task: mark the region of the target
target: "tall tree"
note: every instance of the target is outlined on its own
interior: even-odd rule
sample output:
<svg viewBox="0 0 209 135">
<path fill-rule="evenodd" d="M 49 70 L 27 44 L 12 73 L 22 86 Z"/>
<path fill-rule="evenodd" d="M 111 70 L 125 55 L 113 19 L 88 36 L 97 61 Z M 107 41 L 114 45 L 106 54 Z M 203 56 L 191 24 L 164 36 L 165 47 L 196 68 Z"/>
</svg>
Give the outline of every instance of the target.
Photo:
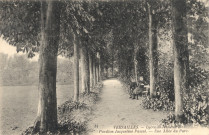
<svg viewBox="0 0 209 135">
<path fill-rule="evenodd" d="M 147 2 L 148 7 L 149 23 L 149 55 L 150 59 L 149 63 L 150 67 L 150 96 L 152 97 L 156 95 L 156 89 L 157 73 L 158 62 L 157 49 L 157 44 L 158 46 L 157 37 L 157 29 L 158 23 L 156 14 L 157 13 L 153 10 L 152 5 L 154 5 Z"/>
<path fill-rule="evenodd" d="M 93 61 L 91 53 L 89 51 L 89 64 L 90 78 L 90 85 L 91 89 L 92 89 L 94 85 L 93 74 Z"/>
<path fill-rule="evenodd" d="M 74 102 L 78 102 L 79 100 L 79 42 L 80 44 L 78 37 L 78 35 L 74 34 L 74 63 L 73 67 L 74 73 L 74 99 L 73 97 Z"/>
<path fill-rule="evenodd" d="M 98 83 L 99 81 L 99 57 L 98 59 L 99 53 L 97 51 L 96 56 L 96 79 Z"/>
<path fill-rule="evenodd" d="M 96 58 L 94 53 L 93 56 L 93 73 L 94 83 L 94 87 L 97 83 L 97 79 L 96 68 Z"/>
<path fill-rule="evenodd" d="M 60 22 L 60 6 L 59 8 L 60 3 L 59 2 L 51 1 L 42 1 L 41 4 L 41 42 L 39 58 L 40 69 L 39 70 L 39 99 L 38 114 L 37 119 L 35 124 L 35 128 L 40 130 L 41 132 L 52 131 L 56 129 L 57 127 L 57 109 L 56 88 L 56 84 L 57 62 L 57 56 L 59 40 Z"/>
<path fill-rule="evenodd" d="M 81 60 L 81 88 L 83 92 L 88 93 L 90 92 L 90 77 L 89 64 L 89 60 L 88 51 L 86 47 L 87 46 L 83 46 L 80 48 L 81 54 L 80 52 Z"/>
<path fill-rule="evenodd" d="M 101 71 L 101 57 L 99 52 L 98 55 L 98 74 L 99 78 L 98 76 L 98 81 L 101 81 L 101 74 L 102 76 Z"/>
<path fill-rule="evenodd" d="M 139 47 L 139 46 L 134 44 L 134 70 L 135 80 L 138 84 L 138 66 L 137 55 Z"/>
<path fill-rule="evenodd" d="M 173 33 L 173 41 L 174 61 L 174 79 L 175 99 L 175 114 L 178 120 L 181 120 L 181 116 L 183 115 L 183 95 L 186 91 L 188 87 L 188 71 L 189 63 L 188 44 L 187 30 L 186 13 L 186 0 L 172 0 L 172 13 L 173 19 L 172 17 Z"/>
</svg>

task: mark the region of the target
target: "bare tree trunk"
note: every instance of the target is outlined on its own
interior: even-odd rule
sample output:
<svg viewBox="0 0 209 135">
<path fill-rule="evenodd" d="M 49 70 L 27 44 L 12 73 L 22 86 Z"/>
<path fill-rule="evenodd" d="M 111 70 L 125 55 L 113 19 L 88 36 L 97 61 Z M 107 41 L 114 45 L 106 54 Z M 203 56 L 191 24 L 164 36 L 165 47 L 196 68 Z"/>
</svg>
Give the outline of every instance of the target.
<svg viewBox="0 0 209 135">
<path fill-rule="evenodd" d="M 73 66 L 74 72 L 74 100 L 73 98 L 74 102 L 78 102 L 79 100 L 79 43 L 77 37 L 78 36 L 74 34 L 74 62 Z"/>
<path fill-rule="evenodd" d="M 94 85 L 93 74 L 93 63 L 92 56 L 89 52 L 89 64 L 90 78 L 90 86 L 92 89 Z"/>
<path fill-rule="evenodd" d="M 136 57 L 137 57 L 138 48 L 135 48 L 134 53 L 134 68 L 135 80 L 137 83 L 138 85 L 138 69 L 137 71 L 138 67 L 138 62 Z"/>
<path fill-rule="evenodd" d="M 98 84 L 99 80 L 99 70 L 98 57 L 98 51 L 96 54 L 96 58 L 95 56 L 96 60 L 95 68 L 96 70 L 96 81 Z"/>
<path fill-rule="evenodd" d="M 114 75 L 114 60 L 112 60 L 112 78 Z"/>
<path fill-rule="evenodd" d="M 172 0 L 172 13 L 173 19 L 172 17 L 173 25 L 173 38 L 174 62 L 174 79 L 175 99 L 175 114 L 177 118 L 177 120 L 181 120 L 181 116 L 183 115 L 183 94 L 187 91 L 188 85 L 188 73 L 189 63 L 188 44 L 187 32 L 186 19 L 186 0 Z"/>
<path fill-rule="evenodd" d="M 158 24 L 154 13 L 153 15 L 151 10 L 152 10 L 150 5 L 148 3 L 149 20 L 149 53 L 150 59 L 149 63 L 150 67 L 150 96 L 152 97 L 156 95 L 156 88 L 157 74 L 158 64 L 157 43 L 158 45 L 157 40 L 157 24 Z"/>
<path fill-rule="evenodd" d="M 123 72 L 121 66 L 121 62 L 122 64 L 121 60 L 122 62 L 121 58 L 122 60 L 121 55 L 118 55 L 118 70 L 119 72 Z M 118 53 L 120 54 L 121 52 Z M 120 50 L 120 48 L 118 49 Z"/>
<path fill-rule="evenodd" d="M 81 47 L 80 49 L 81 63 L 81 86 L 82 92 L 84 92 L 89 93 L 90 91 L 90 79 L 89 66 L 89 62 L 88 53 L 85 47 Z"/>
<path fill-rule="evenodd" d="M 104 76 L 104 67 L 103 65 L 102 67 L 100 63 L 100 68 L 101 66 L 100 70 L 101 68 L 100 75 L 100 79 L 103 80 Z"/>
<path fill-rule="evenodd" d="M 85 78 L 86 82 L 86 84 L 85 82 L 86 86 L 85 92 L 87 93 L 90 93 L 90 73 L 89 64 L 88 53 L 89 55 L 87 48 L 85 48 L 85 52 L 86 50 L 85 55 L 85 60 L 86 60 L 85 64 L 86 76 L 86 80 Z"/>
<path fill-rule="evenodd" d="M 95 62 L 95 58 L 93 53 L 92 56 L 92 62 L 93 76 L 93 88 L 96 84 L 96 75 Z"/>
<path fill-rule="evenodd" d="M 96 67 L 96 72 L 97 82 L 99 82 L 99 66 L 97 62 Z"/>
<path fill-rule="evenodd" d="M 105 70 L 106 68 L 106 78 L 108 78 L 108 73 L 109 75 L 108 68 L 106 66 Z"/>
<path fill-rule="evenodd" d="M 98 62 L 98 77 L 99 75 L 98 80 L 99 81 L 101 81 L 101 60 L 100 55 L 99 53 Z"/>
<path fill-rule="evenodd" d="M 34 130 L 37 131 L 43 132 L 52 131 L 56 130 L 57 126 L 57 109 L 56 88 L 56 84 L 57 62 L 57 58 L 58 48 L 60 29 L 60 12 L 59 3 L 54 1 L 42 1 L 41 4 L 41 42 L 39 60 L 39 101 L 37 118 L 34 125 Z"/>
<path fill-rule="evenodd" d="M 98 84 L 97 83 L 97 79 L 96 70 L 96 58 L 94 54 L 93 59 L 93 67 L 94 81 L 94 85 Z"/>
<path fill-rule="evenodd" d="M 95 71 L 96 83 L 98 82 L 98 71 L 97 64 L 95 64 Z"/>
</svg>

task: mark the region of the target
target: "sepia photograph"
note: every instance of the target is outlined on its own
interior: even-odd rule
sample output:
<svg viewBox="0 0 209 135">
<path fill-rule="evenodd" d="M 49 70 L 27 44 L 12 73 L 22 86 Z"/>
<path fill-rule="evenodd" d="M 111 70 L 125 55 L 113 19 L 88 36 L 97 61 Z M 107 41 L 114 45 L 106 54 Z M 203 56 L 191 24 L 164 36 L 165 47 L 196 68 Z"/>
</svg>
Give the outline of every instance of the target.
<svg viewBox="0 0 209 135">
<path fill-rule="evenodd" d="M 204 0 L 0 0 L 0 135 L 209 135 L 209 0 Z"/>
</svg>

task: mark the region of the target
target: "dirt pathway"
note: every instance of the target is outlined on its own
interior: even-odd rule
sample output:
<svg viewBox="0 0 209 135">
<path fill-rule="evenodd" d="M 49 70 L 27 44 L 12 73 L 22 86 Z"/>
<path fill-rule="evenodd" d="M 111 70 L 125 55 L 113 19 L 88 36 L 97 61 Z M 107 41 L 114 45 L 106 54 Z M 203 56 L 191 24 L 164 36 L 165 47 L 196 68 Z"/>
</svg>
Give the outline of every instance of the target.
<svg viewBox="0 0 209 135">
<path fill-rule="evenodd" d="M 104 86 L 101 95 L 101 99 L 96 106 L 96 111 L 95 109 L 94 114 L 92 117 L 91 121 L 89 121 L 88 130 L 88 134 L 91 135 L 106 134 L 111 135 L 109 134 L 114 134 L 118 131 L 117 135 L 119 132 L 123 132 L 122 134 L 126 134 L 122 131 L 127 131 L 128 133 L 127 129 L 133 129 L 134 132 L 130 133 L 131 131 L 127 134 L 137 134 L 145 132 L 148 132 L 145 130 L 154 125 L 156 126 L 160 123 L 158 122 L 167 116 L 165 112 L 155 112 L 151 110 L 147 110 L 143 109 L 141 105 L 142 101 L 141 97 L 137 100 L 130 99 L 128 94 L 123 90 L 121 82 L 116 79 L 110 79 L 105 81 L 104 82 Z M 137 128 L 138 132 L 134 130 Z"/>
</svg>

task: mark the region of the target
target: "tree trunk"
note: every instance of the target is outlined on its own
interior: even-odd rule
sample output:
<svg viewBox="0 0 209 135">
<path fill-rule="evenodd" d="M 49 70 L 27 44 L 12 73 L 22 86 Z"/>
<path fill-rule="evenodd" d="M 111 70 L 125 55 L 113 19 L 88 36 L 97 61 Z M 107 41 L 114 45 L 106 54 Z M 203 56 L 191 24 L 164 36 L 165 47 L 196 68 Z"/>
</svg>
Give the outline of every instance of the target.
<svg viewBox="0 0 209 135">
<path fill-rule="evenodd" d="M 119 50 L 118 61 L 118 72 L 121 73 L 123 72 L 121 66 L 121 60 L 122 62 L 121 58 L 122 60 L 120 53 L 121 53 Z M 120 48 L 118 49 L 120 50 Z"/>
<path fill-rule="evenodd" d="M 97 51 L 96 55 L 95 59 L 96 57 L 96 63 L 95 67 L 96 71 L 96 82 L 99 82 L 99 70 L 98 57 L 98 53 Z"/>
<path fill-rule="evenodd" d="M 93 79 L 93 88 L 96 84 L 96 80 L 95 71 L 95 61 L 94 54 L 92 54 L 92 73 L 93 77 L 92 75 Z"/>
<path fill-rule="evenodd" d="M 89 62 L 88 53 L 86 48 L 85 46 L 80 48 L 81 64 L 81 86 L 82 92 L 89 93 L 90 91 L 90 79 L 89 66 Z"/>
<path fill-rule="evenodd" d="M 97 62 L 96 67 L 96 72 L 97 82 L 99 82 L 99 66 Z"/>
<path fill-rule="evenodd" d="M 135 80 L 137 83 L 138 85 L 138 72 L 137 74 L 138 70 L 137 71 L 138 68 L 138 62 L 136 56 L 137 58 L 137 55 L 138 49 L 135 49 L 134 52 L 134 68 Z"/>
<path fill-rule="evenodd" d="M 93 69 L 94 81 L 94 85 L 98 84 L 97 83 L 96 69 L 96 59 L 94 54 L 93 59 Z"/>
<path fill-rule="evenodd" d="M 97 55 L 99 55 L 98 60 L 98 74 L 99 78 L 98 76 L 98 82 L 101 81 L 101 64 L 100 60 L 101 62 L 100 54 Z"/>
<path fill-rule="evenodd" d="M 173 25 L 173 38 L 174 62 L 174 79 L 175 99 L 175 114 L 177 118 L 177 120 L 181 120 L 181 116 L 183 115 L 183 95 L 186 91 L 188 87 L 188 73 L 189 63 L 188 44 L 187 34 L 186 17 L 186 0 L 173 0 L 172 3 L 172 13 L 173 19 L 172 17 Z"/>
<path fill-rule="evenodd" d="M 57 62 L 57 57 L 59 40 L 60 28 L 60 12 L 59 3 L 54 1 L 42 1 L 41 4 L 41 42 L 39 58 L 39 101 L 37 118 L 35 122 L 34 129 L 36 131 L 44 132 L 56 130 L 57 126 L 57 109 L 56 88 L 56 84 Z"/>
<path fill-rule="evenodd" d="M 98 82 L 98 70 L 96 62 L 95 64 L 95 71 L 96 83 Z"/>
<path fill-rule="evenodd" d="M 112 78 L 114 75 L 114 60 L 112 60 Z"/>
<path fill-rule="evenodd" d="M 91 89 L 92 89 L 94 85 L 93 74 L 93 63 L 92 56 L 89 52 L 89 64 L 90 78 L 90 85 Z"/>
<path fill-rule="evenodd" d="M 152 14 L 151 8 L 149 4 L 148 3 L 149 20 L 149 53 L 150 59 L 149 63 L 150 67 L 150 96 L 152 97 L 156 95 L 156 85 L 157 77 L 158 61 L 157 44 L 158 44 L 157 41 L 157 27 L 158 23 L 156 19 L 155 14 Z"/>
<path fill-rule="evenodd" d="M 104 76 L 104 67 L 103 65 L 102 67 L 100 63 L 100 68 L 101 66 L 100 70 L 101 68 L 100 75 L 100 79 L 103 80 Z"/>
<path fill-rule="evenodd" d="M 74 100 L 73 98 L 74 102 L 78 102 L 79 100 L 79 43 L 77 37 L 78 36 L 74 34 L 74 62 L 73 66 L 74 72 Z"/>
<path fill-rule="evenodd" d="M 108 69 L 108 67 L 104 68 L 106 69 L 106 77 L 107 79 L 109 75 L 107 74 L 109 74 Z"/>
</svg>

